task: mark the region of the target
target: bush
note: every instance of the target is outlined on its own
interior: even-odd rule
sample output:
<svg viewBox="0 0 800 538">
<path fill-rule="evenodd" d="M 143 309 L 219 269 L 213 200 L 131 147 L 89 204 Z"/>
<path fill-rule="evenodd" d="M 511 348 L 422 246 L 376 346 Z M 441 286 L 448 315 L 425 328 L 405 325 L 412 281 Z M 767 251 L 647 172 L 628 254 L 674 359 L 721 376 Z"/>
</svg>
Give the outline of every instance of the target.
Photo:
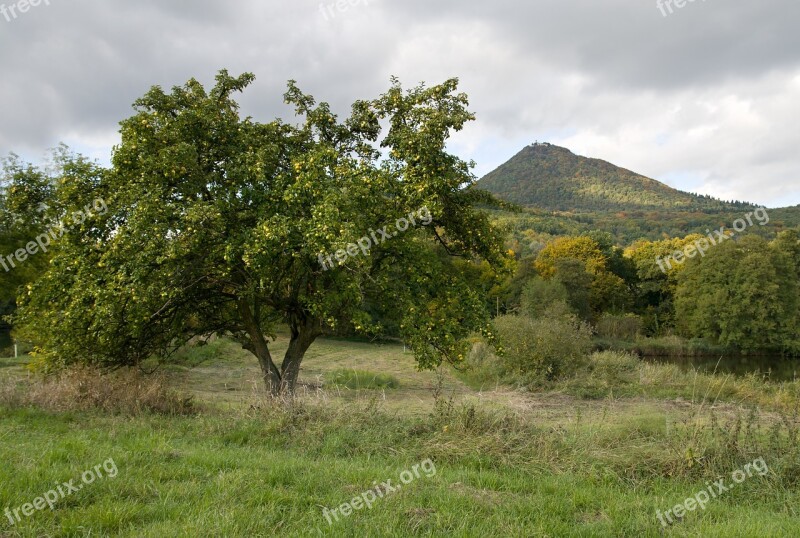
<svg viewBox="0 0 800 538">
<path fill-rule="evenodd" d="M 502 365 L 501 361 L 493 351 L 490 345 L 481 339 L 473 343 L 465 361 L 465 368 L 461 377 L 466 383 L 477 390 L 481 390 L 488 385 L 499 385 L 502 381 Z"/>
<path fill-rule="evenodd" d="M 676 335 L 667 335 L 659 337 L 638 337 L 634 339 L 622 339 L 602 335 L 603 330 L 598 326 L 597 330 L 599 335 L 595 340 L 596 348 L 602 350 L 625 351 L 648 357 L 718 357 L 722 355 L 735 355 L 736 351 L 700 338 L 688 340 Z"/>
<path fill-rule="evenodd" d="M 592 335 L 590 327 L 573 316 L 569 316 L 535 319 L 523 316 L 508 315 L 496 318 L 495 323 L 498 340 L 503 349 L 502 366 L 504 373 L 514 376 L 521 375 L 528 382 L 548 381 L 575 374 L 586 362 L 587 355 L 592 345 Z"/>
<path fill-rule="evenodd" d="M 388 374 L 375 373 L 352 369 L 340 369 L 331 373 L 327 380 L 329 384 L 354 390 L 359 389 L 394 389 L 399 387 L 399 382 L 395 377 Z"/>
<path fill-rule="evenodd" d="M 561 282 L 556 279 L 545 280 L 540 277 L 536 277 L 529 282 L 522 291 L 521 300 L 521 313 L 535 319 L 544 316 L 547 309 L 555 303 L 567 304 L 569 300 L 569 295 L 567 289 Z"/>
<path fill-rule="evenodd" d="M 687 354 L 694 356 L 701 356 L 705 355 L 712 356 L 716 356 L 724 354 L 734 354 L 731 350 L 702 338 L 694 338 L 689 340 L 686 347 L 687 351 Z"/>
</svg>

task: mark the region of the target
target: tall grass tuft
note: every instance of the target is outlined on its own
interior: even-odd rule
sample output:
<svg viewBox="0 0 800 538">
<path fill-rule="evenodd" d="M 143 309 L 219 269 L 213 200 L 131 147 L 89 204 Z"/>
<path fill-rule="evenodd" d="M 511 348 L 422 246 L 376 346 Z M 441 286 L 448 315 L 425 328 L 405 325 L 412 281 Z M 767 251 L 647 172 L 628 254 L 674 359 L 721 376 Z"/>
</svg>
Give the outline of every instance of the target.
<svg viewBox="0 0 800 538">
<path fill-rule="evenodd" d="M 377 373 L 362 370 L 350 369 L 339 369 L 326 376 L 327 384 L 334 386 L 353 390 L 376 389 L 397 389 L 400 385 L 399 381 L 393 376 L 389 374 Z"/>
</svg>

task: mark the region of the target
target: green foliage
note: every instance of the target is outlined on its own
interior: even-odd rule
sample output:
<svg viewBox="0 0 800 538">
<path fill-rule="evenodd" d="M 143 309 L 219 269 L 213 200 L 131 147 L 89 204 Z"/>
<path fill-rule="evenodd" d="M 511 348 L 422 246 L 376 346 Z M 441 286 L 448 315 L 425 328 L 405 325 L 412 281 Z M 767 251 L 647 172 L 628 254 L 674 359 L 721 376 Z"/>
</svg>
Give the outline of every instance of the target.
<svg viewBox="0 0 800 538">
<path fill-rule="evenodd" d="M 560 237 L 549 243 L 541 250 L 534 264 L 538 273 L 546 278 L 556 278 L 564 285 L 568 293 L 570 306 L 584 319 L 589 319 L 605 311 L 621 312 L 632 304 L 629 287 L 624 279 L 612 271 L 617 270 L 626 277 L 632 279 L 636 277 L 633 263 L 622 257 L 622 253 L 612 245 L 608 234 L 595 233 L 577 237 Z"/>
<path fill-rule="evenodd" d="M 626 352 L 610 351 L 593 352 L 589 357 L 588 364 L 584 372 L 580 373 L 573 379 L 567 382 L 570 391 L 585 398 L 600 398 L 613 395 L 615 391 L 619 394 L 639 381 L 639 373 L 640 361 L 637 356 Z"/>
<path fill-rule="evenodd" d="M 640 336 L 633 338 L 620 339 L 602 335 L 600 327 L 596 330 L 601 335 L 594 340 L 598 349 L 631 352 L 644 357 L 667 358 L 667 362 L 683 362 L 690 367 L 700 362 L 710 367 L 712 372 L 719 363 L 726 370 L 725 366 L 734 365 L 741 367 L 746 371 L 751 371 L 756 363 L 749 361 L 742 362 L 742 356 L 731 349 L 703 338 L 695 338 L 689 339 L 673 334 L 656 337 L 650 337 Z M 776 357 L 760 357 L 764 364 L 769 365 Z M 724 357 L 724 361 L 720 362 L 720 357 Z M 701 361 L 695 359 L 706 359 Z"/>
<path fill-rule="evenodd" d="M 597 321 L 595 327 L 598 337 L 620 339 L 631 341 L 635 340 L 640 334 L 642 327 L 642 321 L 640 317 L 634 314 L 630 314 L 617 315 L 609 313 L 604 313 Z"/>
<path fill-rule="evenodd" d="M 778 234 L 773 244 L 773 248 L 785 254 L 788 258 L 789 263 L 794 266 L 795 273 L 800 281 L 800 230 L 787 230 Z"/>
<path fill-rule="evenodd" d="M 640 359 L 633 354 L 609 351 L 603 352 L 596 352 L 591 355 L 589 359 L 589 370 L 593 375 L 603 380 L 610 385 L 627 384 L 638 380 L 638 371 L 640 363 Z"/>
<path fill-rule="evenodd" d="M 589 302 L 595 316 L 603 312 L 609 312 L 618 313 L 626 311 L 634 302 L 631 291 L 628 285 L 621 277 L 608 271 L 604 271 L 594 275 L 589 291 Z"/>
<path fill-rule="evenodd" d="M 800 205 L 791 207 L 770 209 L 770 219 L 780 224 L 785 227 L 790 228 L 800 229 Z"/>
<path fill-rule="evenodd" d="M 46 269 L 50 255 L 41 252 L 34 256 L 29 257 L 22 262 L 16 259 L 8 260 L 7 257 L 22 249 L 47 227 L 48 222 L 44 204 L 53 202 L 53 180 L 38 168 L 21 162 L 14 154 L 2 161 L 2 171 L 0 171 L 0 257 L 4 258 L 0 267 L 0 318 L 13 312 L 17 293 L 20 287 L 33 280 Z"/>
<path fill-rule="evenodd" d="M 554 303 L 561 303 L 568 304 L 570 297 L 568 291 L 564 284 L 560 280 L 554 279 L 546 280 L 539 277 L 532 278 L 522 291 L 521 300 L 521 313 L 535 319 L 543 316 Z"/>
<path fill-rule="evenodd" d="M 535 383 L 548 381 L 572 375 L 585 365 L 587 355 L 591 347 L 591 328 L 574 317 L 552 317 L 532 319 L 525 316 L 507 315 L 494 320 L 498 341 L 502 347 L 502 358 L 501 362 L 504 375 L 522 380 L 526 383 Z"/>
<path fill-rule="evenodd" d="M 9 332 L 5 330 L 0 330 L 0 357 L 5 356 L 13 356 L 13 341 L 11 337 Z"/>
<path fill-rule="evenodd" d="M 587 236 L 577 237 L 560 237 L 548 244 L 539 254 L 535 262 L 535 266 L 539 274 L 547 278 L 555 275 L 557 271 L 556 261 L 563 259 L 574 259 L 583 263 L 586 271 L 592 274 L 596 274 L 607 269 L 608 258 L 601 249 L 599 244 L 593 239 Z"/>
<path fill-rule="evenodd" d="M 748 352 L 767 350 L 798 353 L 798 336 L 800 329 L 800 283 L 797 278 L 797 268 L 792 257 L 793 252 L 785 249 L 792 243 L 776 242 L 772 244 L 757 236 L 745 236 L 735 240 L 728 240 L 708 252 L 704 258 L 689 260 L 684 271 L 679 274 L 675 302 L 679 326 L 686 335 L 706 337 L 723 345 Z"/>
<path fill-rule="evenodd" d="M 519 213 L 498 211 L 492 212 L 511 232 L 508 245 L 523 256 L 534 255 L 548 242 L 559 236 L 573 236 L 584 235 L 598 230 L 610 234 L 617 245 L 628 245 L 641 239 L 657 241 L 667 237 L 682 237 L 688 234 L 708 234 L 707 230 L 714 230 L 722 226 L 730 227 L 733 222 L 751 209 L 734 207 L 723 210 L 709 210 L 687 211 L 665 209 L 610 211 L 554 211 L 538 207 L 526 207 Z M 768 237 L 797 225 L 787 223 L 800 221 L 800 208 L 769 209 L 770 223 L 751 232 Z"/>
<path fill-rule="evenodd" d="M 326 376 L 326 385 L 329 384 L 333 386 L 355 390 L 366 389 L 394 389 L 399 388 L 400 383 L 393 375 L 353 369 L 340 369 L 332 372 Z"/>
<path fill-rule="evenodd" d="M 115 148 L 111 169 L 104 170 L 73 159 L 71 172 L 59 180 L 55 197 L 73 203 L 102 195 L 110 211 L 94 217 L 61 241 L 47 273 L 29 288 L 17 319 L 52 361 L 97 363 L 106 365 L 137 364 L 153 356 L 165 360 L 191 338 L 229 333 L 258 358 L 267 384 L 273 391 L 293 388 L 304 353 L 318 336 L 346 325 L 365 335 L 382 331 L 372 312 L 400 311 L 399 328 L 423 368 L 437 366 L 443 359 L 458 362 L 467 350 L 463 339 L 474 331 L 488 332 L 484 298 L 458 271 L 452 271 L 454 258 L 483 259 L 498 267 L 505 263 L 500 233 L 474 205 L 488 201 L 486 193 L 465 188 L 476 181 L 467 163 L 446 152 L 446 139 L 473 118 L 454 78 L 434 87 L 404 91 L 395 79 L 388 92 L 373 100 L 354 102 L 351 116 L 343 122 L 290 81 L 285 100 L 295 108 L 301 123 L 293 126 L 277 120 L 264 124 L 240 117 L 234 96 L 254 80 L 250 73 L 235 78 L 222 71 L 209 93 L 195 79 L 169 93 L 156 86 L 135 103 L 136 114 L 121 123 L 122 144 Z M 324 267 L 322 254 L 333 253 L 423 207 L 431 213 L 430 225 L 414 227 L 349 259 L 344 267 Z M 289 326 L 293 339 L 280 366 L 273 361 L 267 340 L 280 323 Z M 381 125 L 389 126 L 381 139 Z"/>
<path fill-rule="evenodd" d="M 658 241 L 638 240 L 625 250 L 625 257 L 631 262 L 636 274 L 635 294 L 634 299 L 637 310 L 643 315 L 644 324 L 648 334 L 659 336 L 674 325 L 675 315 L 673 302 L 677 276 L 686 267 L 668 259 L 677 251 L 682 251 L 686 246 L 706 237 L 698 234 L 693 234 L 680 238 L 665 239 Z"/>
<path fill-rule="evenodd" d="M 567 291 L 568 298 L 567 302 L 570 308 L 583 320 L 589 320 L 592 315 L 592 304 L 591 300 L 592 288 L 595 277 L 587 271 L 583 260 L 568 257 L 555 260 L 555 274 L 554 279 L 561 283 Z"/>
</svg>

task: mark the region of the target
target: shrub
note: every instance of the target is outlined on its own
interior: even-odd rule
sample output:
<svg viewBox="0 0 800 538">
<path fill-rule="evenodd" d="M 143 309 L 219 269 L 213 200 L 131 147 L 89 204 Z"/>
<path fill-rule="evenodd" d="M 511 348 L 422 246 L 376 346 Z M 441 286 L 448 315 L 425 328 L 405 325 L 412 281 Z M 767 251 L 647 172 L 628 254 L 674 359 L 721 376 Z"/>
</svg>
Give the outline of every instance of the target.
<svg viewBox="0 0 800 538">
<path fill-rule="evenodd" d="M 506 374 L 514 375 L 521 374 L 526 381 L 535 382 L 555 379 L 575 374 L 578 369 L 586 364 L 586 357 L 592 345 L 590 327 L 573 316 L 534 319 L 524 316 L 507 315 L 495 319 L 495 326 L 499 342 L 503 350 L 502 366 Z"/>
<path fill-rule="evenodd" d="M 702 338 L 693 338 L 687 342 L 687 354 L 694 356 L 700 356 L 705 355 L 716 356 L 724 354 L 732 354 L 731 350 Z"/>
<path fill-rule="evenodd" d="M 521 310 L 523 314 L 535 319 L 543 316 L 548 308 L 555 303 L 568 304 L 569 296 L 567 289 L 559 280 L 555 279 L 545 280 L 540 277 L 536 277 L 529 282 L 522 291 L 521 300 Z"/>
<path fill-rule="evenodd" d="M 640 392 L 638 387 L 641 362 L 637 356 L 627 352 L 617 351 L 599 351 L 590 355 L 586 370 L 565 381 L 559 388 L 564 391 L 582 398 L 593 399 L 603 398 L 609 395 L 632 394 Z"/>
</svg>

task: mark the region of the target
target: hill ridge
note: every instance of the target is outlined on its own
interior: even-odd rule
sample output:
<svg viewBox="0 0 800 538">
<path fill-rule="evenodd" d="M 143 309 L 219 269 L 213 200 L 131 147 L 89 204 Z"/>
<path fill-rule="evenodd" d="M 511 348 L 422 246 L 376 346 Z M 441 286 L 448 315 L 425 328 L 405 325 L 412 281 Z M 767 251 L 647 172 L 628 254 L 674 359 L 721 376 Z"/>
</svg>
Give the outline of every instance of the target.
<svg viewBox="0 0 800 538">
<path fill-rule="evenodd" d="M 479 180 L 476 186 L 492 193 L 502 199 L 524 206 L 559 211 L 619 211 L 664 209 L 690 211 L 716 212 L 756 206 L 745 202 L 727 202 L 705 195 L 699 195 L 678 190 L 663 183 L 601 159 L 577 155 L 567 148 L 544 142 L 536 142 L 525 147 L 505 163 Z"/>
</svg>

